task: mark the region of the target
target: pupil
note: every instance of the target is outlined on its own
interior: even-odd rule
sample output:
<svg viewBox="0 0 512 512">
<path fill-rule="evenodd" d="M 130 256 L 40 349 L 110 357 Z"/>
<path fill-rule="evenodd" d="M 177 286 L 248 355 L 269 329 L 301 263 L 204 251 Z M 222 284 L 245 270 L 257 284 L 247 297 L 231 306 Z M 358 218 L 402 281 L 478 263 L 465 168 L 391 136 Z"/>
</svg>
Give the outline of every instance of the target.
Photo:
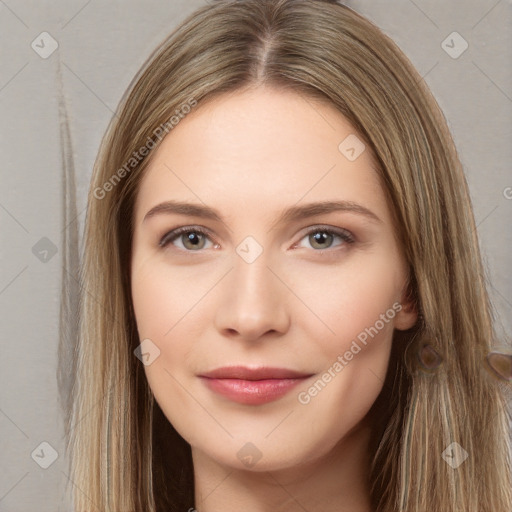
<svg viewBox="0 0 512 512">
<path fill-rule="evenodd" d="M 324 244 L 331 235 L 325 232 L 318 232 L 313 235 L 315 242 L 315 243 L 320 244 Z"/>
<path fill-rule="evenodd" d="M 195 233 L 189 233 L 188 235 L 188 239 L 193 245 L 197 245 L 199 242 L 199 238 L 197 234 Z"/>
</svg>

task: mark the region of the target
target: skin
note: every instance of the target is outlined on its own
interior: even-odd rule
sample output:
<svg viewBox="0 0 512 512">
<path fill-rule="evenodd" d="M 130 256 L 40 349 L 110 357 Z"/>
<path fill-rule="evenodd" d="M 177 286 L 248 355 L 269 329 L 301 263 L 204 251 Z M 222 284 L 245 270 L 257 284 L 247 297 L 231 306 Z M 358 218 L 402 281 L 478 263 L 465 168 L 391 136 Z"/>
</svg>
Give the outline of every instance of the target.
<svg viewBox="0 0 512 512">
<path fill-rule="evenodd" d="M 154 152 L 137 194 L 131 268 L 132 296 L 140 339 L 150 339 L 161 353 L 145 370 L 148 383 L 164 414 L 191 446 L 195 473 L 196 507 L 199 512 L 262 511 L 370 512 L 367 449 L 371 426 L 367 414 L 381 390 L 389 359 L 393 330 L 411 328 L 418 316 L 406 299 L 407 268 L 396 239 L 391 214 L 368 148 L 353 162 L 338 150 L 339 143 L 355 131 L 342 115 L 330 105 L 291 92 L 262 86 L 223 95 L 200 105 L 181 121 Z M 282 367 L 314 374 L 278 400 L 260 405 L 238 404 L 208 389 L 197 375 L 225 365 Z M 346 352 L 360 333 L 373 326 L 396 303 L 403 308 L 365 345 L 306 405 L 298 401 L 299 392 L 305 392 Z M 275 223 L 283 209 L 318 201 L 350 201 L 371 210 L 378 220 L 353 211 L 337 211 Z M 143 219 L 154 205 L 171 200 L 192 202 L 218 209 L 222 221 L 174 213 L 161 213 Z M 209 235 L 197 234 L 197 246 L 181 235 L 164 247 L 158 246 L 163 235 L 180 226 L 205 227 Z M 250 235 L 264 251 L 250 264 L 235 249 Z M 250 441 L 262 458 L 249 468 L 236 453 Z M 352 244 L 334 233 L 318 243 L 313 236 L 327 227 L 351 232 Z M 255 247 L 242 245 L 252 255 Z"/>
</svg>

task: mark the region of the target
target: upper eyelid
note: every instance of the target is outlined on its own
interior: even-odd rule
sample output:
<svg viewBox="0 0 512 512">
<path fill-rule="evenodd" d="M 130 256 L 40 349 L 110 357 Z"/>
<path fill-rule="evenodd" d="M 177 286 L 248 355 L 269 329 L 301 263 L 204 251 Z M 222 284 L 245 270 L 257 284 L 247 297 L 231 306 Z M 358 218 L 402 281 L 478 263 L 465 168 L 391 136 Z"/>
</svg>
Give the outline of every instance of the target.
<svg viewBox="0 0 512 512">
<path fill-rule="evenodd" d="M 202 226 L 192 225 L 190 226 L 180 226 L 168 231 L 160 238 L 159 245 L 163 245 L 165 243 L 170 243 L 175 240 L 184 233 L 191 232 L 195 231 L 206 235 L 213 238 L 210 231 L 206 228 Z"/>
</svg>

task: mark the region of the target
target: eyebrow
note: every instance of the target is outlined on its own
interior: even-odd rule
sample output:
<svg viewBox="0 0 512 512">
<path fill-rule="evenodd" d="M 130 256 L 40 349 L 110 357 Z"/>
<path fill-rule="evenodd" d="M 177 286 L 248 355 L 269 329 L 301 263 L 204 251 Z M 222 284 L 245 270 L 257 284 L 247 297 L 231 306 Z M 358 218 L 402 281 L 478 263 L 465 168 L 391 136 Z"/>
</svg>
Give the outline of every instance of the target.
<svg viewBox="0 0 512 512">
<path fill-rule="evenodd" d="M 374 222 L 382 223 L 382 221 L 377 215 L 367 208 L 355 202 L 342 200 L 344 201 L 329 201 L 315 202 L 300 206 L 292 206 L 283 211 L 278 218 L 274 221 L 273 225 L 308 218 L 318 215 L 341 211 L 359 214 Z M 200 204 L 170 200 L 159 204 L 151 208 L 144 217 L 143 222 L 160 214 L 177 214 L 202 218 L 224 223 L 222 216 L 217 210 L 208 206 Z"/>
</svg>

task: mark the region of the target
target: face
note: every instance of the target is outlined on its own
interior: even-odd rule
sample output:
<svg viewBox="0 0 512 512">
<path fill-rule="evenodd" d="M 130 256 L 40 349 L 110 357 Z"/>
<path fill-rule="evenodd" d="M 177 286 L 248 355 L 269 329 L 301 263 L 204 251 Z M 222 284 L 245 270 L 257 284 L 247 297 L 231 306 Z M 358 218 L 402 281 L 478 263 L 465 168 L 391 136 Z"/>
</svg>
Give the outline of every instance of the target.
<svg viewBox="0 0 512 512">
<path fill-rule="evenodd" d="M 164 139 L 146 170 L 136 197 L 131 269 L 132 297 L 140 339 L 149 355 L 144 367 L 150 388 L 165 415 L 192 449 L 224 465 L 258 471 L 286 468 L 324 456 L 361 424 L 381 390 L 389 359 L 393 330 L 411 328 L 417 315 L 405 302 L 407 268 L 396 240 L 390 210 L 369 149 L 363 147 L 350 124 L 331 106 L 291 92 L 260 87 L 218 97 L 190 112 Z"/>
</svg>

